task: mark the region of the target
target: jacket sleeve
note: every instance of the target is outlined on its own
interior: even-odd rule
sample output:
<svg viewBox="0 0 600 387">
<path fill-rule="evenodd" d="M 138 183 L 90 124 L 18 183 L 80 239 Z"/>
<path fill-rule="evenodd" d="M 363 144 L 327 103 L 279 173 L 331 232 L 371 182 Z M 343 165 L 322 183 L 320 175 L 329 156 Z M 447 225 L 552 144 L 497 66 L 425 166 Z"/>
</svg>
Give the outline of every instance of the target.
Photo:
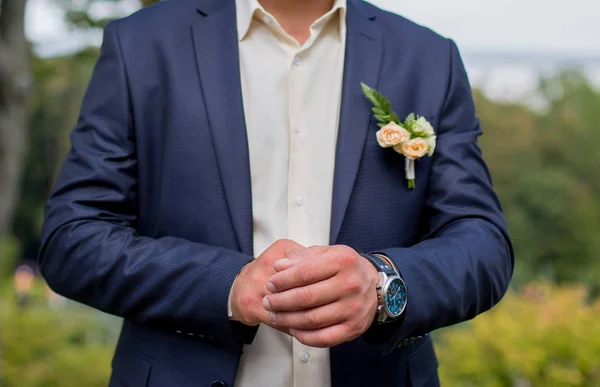
<svg viewBox="0 0 600 387">
<path fill-rule="evenodd" d="M 241 346 L 228 320 L 227 308 L 229 291 L 236 276 L 244 265 L 251 261 L 251 257 L 235 251 L 204 245 L 173 237 L 154 239 L 136 233 L 137 207 L 137 157 L 127 79 L 115 24 L 111 23 L 105 29 L 103 47 L 82 106 L 79 120 L 71 135 L 72 147 L 63 165 L 55 186 L 47 205 L 39 259 L 40 269 L 49 286 L 62 295 L 108 313 L 137 322 L 195 334 L 206 339 L 229 346 L 237 351 Z"/>
<path fill-rule="evenodd" d="M 513 253 L 504 218 L 477 140 L 482 131 L 475 112 L 475 107 L 468 78 L 458 50 L 454 42 L 449 41 L 449 51 L 451 58 L 447 95 L 444 105 L 441 109 L 436 150 L 434 156 L 424 214 L 424 237 L 421 243 L 409 248 L 393 248 L 379 251 L 394 260 L 407 286 L 408 301 L 405 317 L 402 322 L 379 326 L 374 325 L 365 336 L 368 342 L 388 343 L 389 353 L 407 338 L 424 335 L 434 330 L 473 318 L 498 303 L 507 290 L 512 275 L 514 263 Z"/>
</svg>

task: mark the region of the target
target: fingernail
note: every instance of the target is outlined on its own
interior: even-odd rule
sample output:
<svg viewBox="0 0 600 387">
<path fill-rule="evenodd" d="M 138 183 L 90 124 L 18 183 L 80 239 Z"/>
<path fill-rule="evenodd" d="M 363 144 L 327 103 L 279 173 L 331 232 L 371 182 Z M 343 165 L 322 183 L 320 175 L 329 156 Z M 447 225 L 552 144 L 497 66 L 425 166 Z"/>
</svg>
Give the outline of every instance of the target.
<svg viewBox="0 0 600 387">
<path fill-rule="evenodd" d="M 290 334 L 293 336 L 295 336 L 296 332 L 296 330 L 294 329 L 289 329 Z"/>
<path fill-rule="evenodd" d="M 269 314 L 269 320 L 274 323 L 276 322 L 277 318 L 275 313 L 271 312 Z"/>
<path fill-rule="evenodd" d="M 273 283 L 271 282 L 267 282 L 266 287 L 268 291 L 273 293 L 276 292 L 276 289 Z"/>
<path fill-rule="evenodd" d="M 269 311 L 271 310 L 269 301 L 267 297 L 263 297 L 262 304 L 265 310 Z"/>
</svg>

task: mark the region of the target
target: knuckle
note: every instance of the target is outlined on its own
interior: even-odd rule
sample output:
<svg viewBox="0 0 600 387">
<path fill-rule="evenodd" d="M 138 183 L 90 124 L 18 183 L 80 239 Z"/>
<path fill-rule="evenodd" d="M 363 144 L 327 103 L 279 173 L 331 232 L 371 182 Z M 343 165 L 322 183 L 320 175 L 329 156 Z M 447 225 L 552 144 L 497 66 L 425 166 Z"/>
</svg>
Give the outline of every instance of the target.
<svg viewBox="0 0 600 387">
<path fill-rule="evenodd" d="M 318 316 L 314 313 L 307 313 L 304 320 L 306 320 L 304 322 L 307 328 L 313 328 L 318 326 L 319 321 Z"/>
<path fill-rule="evenodd" d="M 355 301 L 350 304 L 350 308 L 348 309 L 351 314 L 351 316 L 354 316 L 362 314 L 364 308 L 364 304 L 363 303 L 358 301 Z"/>
<path fill-rule="evenodd" d="M 341 252 L 346 255 L 354 256 L 356 255 L 355 250 L 350 247 L 346 245 L 337 245 L 336 248 Z"/>
<path fill-rule="evenodd" d="M 303 344 L 308 346 L 320 348 L 327 347 L 327 342 L 322 332 L 315 332 L 305 335 L 299 333 L 295 338 Z"/>
<path fill-rule="evenodd" d="M 277 325 L 280 326 L 287 326 L 289 323 L 289 318 L 287 314 L 285 313 L 277 313 L 276 322 Z"/>
<path fill-rule="evenodd" d="M 290 239 L 281 239 L 277 241 L 278 245 L 277 245 L 279 249 L 283 250 L 285 252 L 291 252 L 297 249 L 300 245 L 294 241 Z"/>
<path fill-rule="evenodd" d="M 355 320 L 351 320 L 353 321 L 347 321 L 347 322 L 343 324 L 343 328 L 341 332 L 341 340 L 346 341 L 350 340 L 355 337 L 359 336 L 360 327 L 359 326 L 359 322 Z"/>
<path fill-rule="evenodd" d="M 305 306 L 310 305 L 313 303 L 314 299 L 314 295 L 312 291 L 308 290 L 302 290 L 298 292 L 296 296 L 297 300 L 303 305 Z"/>
<path fill-rule="evenodd" d="M 274 246 L 288 246 L 292 244 L 293 242 L 292 240 L 284 238 L 280 239 L 278 239 L 274 244 Z"/>
<path fill-rule="evenodd" d="M 306 250 L 307 253 L 315 255 L 326 253 L 330 248 L 331 247 L 327 246 L 316 245 L 314 246 L 308 247 Z"/>
<path fill-rule="evenodd" d="M 362 318 L 357 318 L 351 323 L 351 327 L 350 331 L 354 333 L 358 333 L 361 332 L 365 324 Z"/>
<path fill-rule="evenodd" d="M 361 292 L 362 288 L 362 284 L 360 280 L 357 278 L 351 278 L 346 281 L 346 287 L 347 291 L 353 294 L 357 294 Z"/>
<path fill-rule="evenodd" d="M 307 263 L 298 268 L 298 279 L 303 282 L 308 282 L 312 279 L 314 271 L 312 264 L 311 264 L 307 262 Z"/>
<path fill-rule="evenodd" d="M 272 251 L 272 254 L 281 255 L 275 253 L 279 252 L 288 250 L 291 246 L 292 246 L 294 242 L 288 239 L 278 239 L 277 241 L 273 243 L 269 249 L 270 250 Z"/>
<path fill-rule="evenodd" d="M 293 249 L 288 252 L 287 257 L 290 259 L 300 259 L 304 258 L 307 254 L 307 249 Z"/>
<path fill-rule="evenodd" d="M 351 250 L 349 249 L 342 248 L 341 247 L 340 252 L 339 260 L 342 267 L 350 267 L 356 264 L 357 260 L 355 253 Z"/>
<path fill-rule="evenodd" d="M 279 297 L 271 295 L 268 298 L 269 305 L 271 310 L 277 312 L 275 311 L 279 311 L 281 308 L 281 301 Z"/>
<path fill-rule="evenodd" d="M 318 333 L 316 340 L 317 342 L 317 346 L 322 347 L 329 347 L 333 345 L 333 339 L 331 334 L 327 332 L 323 332 L 319 334 Z"/>
<path fill-rule="evenodd" d="M 365 332 L 368 327 L 368 325 L 366 319 L 360 318 L 359 318 L 352 322 L 350 329 L 350 335 L 353 337 L 358 336 Z"/>
<path fill-rule="evenodd" d="M 369 327 L 367 320 L 361 320 L 358 325 L 358 329 L 356 333 L 356 336 L 358 336 L 365 332 Z"/>
<path fill-rule="evenodd" d="M 296 331 L 294 338 L 302 344 L 311 346 L 310 345 L 310 342 L 304 332 L 300 331 Z"/>
</svg>

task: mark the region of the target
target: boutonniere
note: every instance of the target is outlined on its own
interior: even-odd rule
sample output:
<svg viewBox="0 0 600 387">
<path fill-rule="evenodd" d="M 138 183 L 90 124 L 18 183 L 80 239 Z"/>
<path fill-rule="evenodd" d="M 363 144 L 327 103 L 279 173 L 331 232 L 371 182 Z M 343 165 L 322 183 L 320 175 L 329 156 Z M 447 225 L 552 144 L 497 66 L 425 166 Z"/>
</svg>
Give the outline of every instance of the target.
<svg viewBox="0 0 600 387">
<path fill-rule="evenodd" d="M 384 148 L 393 148 L 394 151 L 405 156 L 405 165 L 406 177 L 409 189 L 415 188 L 415 161 L 425 156 L 432 156 L 435 150 L 436 144 L 436 137 L 433 126 L 423 117 L 420 117 L 412 113 L 402 122 L 392 110 L 389 102 L 382 94 L 361 82 L 362 89 L 365 95 L 372 103 L 374 116 L 379 122 L 378 126 L 381 128 L 376 134 L 379 145 Z"/>
</svg>

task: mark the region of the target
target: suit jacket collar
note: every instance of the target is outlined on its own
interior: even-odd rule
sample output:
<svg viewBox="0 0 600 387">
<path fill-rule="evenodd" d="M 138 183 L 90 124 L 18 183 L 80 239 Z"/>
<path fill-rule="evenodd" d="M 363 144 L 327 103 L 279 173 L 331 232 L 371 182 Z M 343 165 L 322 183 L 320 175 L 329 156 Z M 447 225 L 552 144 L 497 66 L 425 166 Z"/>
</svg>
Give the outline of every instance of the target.
<svg viewBox="0 0 600 387">
<path fill-rule="evenodd" d="M 249 155 L 241 87 L 235 5 L 234 0 L 202 0 L 198 10 L 202 18 L 192 26 L 192 34 L 201 84 L 201 89 L 214 145 L 222 183 L 232 223 L 235 230 L 240 251 L 253 256 L 253 236 L 251 190 Z"/>
<path fill-rule="evenodd" d="M 349 0 L 349 4 L 347 16 L 347 41 L 342 96 L 341 112 L 336 154 L 330 234 L 330 244 L 336 244 L 338 239 L 346 210 L 349 203 L 360 164 L 364 144 L 372 118 L 371 107 L 361 91 L 360 83 L 364 82 L 372 87 L 377 87 L 379 80 L 380 67 L 382 55 L 382 34 L 369 5 L 360 0 Z"/>
</svg>

